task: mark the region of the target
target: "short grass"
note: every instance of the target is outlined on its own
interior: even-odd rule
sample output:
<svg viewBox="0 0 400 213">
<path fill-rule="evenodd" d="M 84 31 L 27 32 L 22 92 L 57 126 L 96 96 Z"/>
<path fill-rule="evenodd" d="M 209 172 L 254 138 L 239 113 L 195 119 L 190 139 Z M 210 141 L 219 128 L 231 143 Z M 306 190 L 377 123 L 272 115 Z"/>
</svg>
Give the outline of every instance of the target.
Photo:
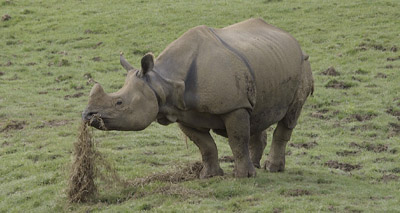
<svg viewBox="0 0 400 213">
<path fill-rule="evenodd" d="M 396 0 L 367 1 L 361 0 L 349 1 L 345 0 L 323 1 L 319 0 L 191 1 L 187 0 L 169 1 L 110 1 L 100 0 L 44 1 L 0 0 L 0 16 L 7 14 L 12 18 L 0 22 L 0 212 L 47 212 L 68 211 L 89 212 L 93 211 L 116 212 L 144 211 L 189 212 L 243 211 L 250 212 L 399 212 L 400 194 L 400 120 L 400 11 L 400 2 Z M 138 66 L 141 56 L 150 51 L 157 55 L 171 42 L 191 27 L 204 24 L 213 27 L 223 27 L 253 17 L 259 17 L 289 32 L 297 38 L 310 57 L 315 80 L 315 93 L 307 102 L 288 148 L 286 172 L 277 174 L 258 170 L 257 178 L 238 179 L 232 178 L 232 163 L 222 162 L 226 177 L 175 183 L 154 182 L 141 188 L 124 188 L 102 186 L 97 203 L 69 204 L 66 192 L 74 142 L 77 138 L 81 112 L 85 106 L 91 85 L 86 82 L 89 76 L 102 83 L 108 92 L 117 90 L 123 83 L 125 74 L 118 61 L 119 52 L 123 51 L 131 63 Z M 105 154 L 121 176 L 130 179 L 173 170 L 188 163 L 200 160 L 200 154 L 192 142 L 186 146 L 184 137 L 175 124 L 165 127 L 154 123 L 142 132 L 94 132 L 101 152 Z M 216 136 L 220 156 L 231 155 L 226 139 Z M 340 75 L 335 76 L 321 74 L 332 65 Z"/>
</svg>

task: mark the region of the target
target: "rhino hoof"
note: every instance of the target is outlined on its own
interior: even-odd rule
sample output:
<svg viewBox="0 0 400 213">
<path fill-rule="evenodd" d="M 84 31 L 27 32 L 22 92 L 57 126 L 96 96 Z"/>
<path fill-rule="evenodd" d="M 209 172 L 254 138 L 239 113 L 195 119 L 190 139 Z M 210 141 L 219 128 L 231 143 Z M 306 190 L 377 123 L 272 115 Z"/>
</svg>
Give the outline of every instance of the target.
<svg viewBox="0 0 400 213">
<path fill-rule="evenodd" d="M 283 172 L 285 167 L 285 164 L 283 163 L 272 163 L 268 160 L 266 160 L 263 167 L 264 169 L 269 171 L 270 172 Z"/>
<path fill-rule="evenodd" d="M 199 178 L 202 179 L 210 178 L 216 176 L 223 176 L 224 174 L 224 173 L 222 169 L 218 167 L 219 168 L 214 169 L 203 167 L 203 169 L 201 170 Z"/>
</svg>

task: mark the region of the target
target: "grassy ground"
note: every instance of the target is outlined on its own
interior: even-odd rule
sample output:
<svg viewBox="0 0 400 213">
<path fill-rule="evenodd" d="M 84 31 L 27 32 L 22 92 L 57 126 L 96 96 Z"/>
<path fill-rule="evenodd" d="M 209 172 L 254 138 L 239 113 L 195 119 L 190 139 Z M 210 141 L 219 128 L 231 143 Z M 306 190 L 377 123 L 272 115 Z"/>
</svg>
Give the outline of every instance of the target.
<svg viewBox="0 0 400 213">
<path fill-rule="evenodd" d="M 274 0 L 234 1 L 127 1 L 112 2 L 103 0 L 69 1 L 40 1 L 0 0 L 0 58 L 0 212 L 44 212 L 67 211 L 89 212 L 93 211 L 118 212 L 146 210 L 171 212 L 191 211 L 306 212 L 314 211 L 359 212 L 400 212 L 400 166 L 399 162 L 400 144 L 400 51 L 400 3 L 396 0 L 366 1 Z M 215 178 L 174 183 L 154 182 L 141 188 L 108 188 L 102 185 L 97 202 L 86 204 L 68 204 L 66 193 L 73 143 L 77 138 L 81 112 L 85 106 L 91 85 L 86 83 L 89 76 L 102 84 L 108 92 L 117 90 L 123 84 L 125 73 L 119 63 L 119 52 L 124 51 L 127 59 L 137 66 L 142 55 L 151 50 L 156 56 L 171 42 L 191 27 L 204 24 L 213 27 L 223 27 L 251 17 L 259 17 L 289 32 L 298 39 L 304 50 L 309 54 L 315 80 L 315 92 L 305 105 L 302 116 L 288 147 L 286 172 L 274 174 L 259 170 L 256 178 L 238 180 L 232 177 L 232 162 L 221 162 L 226 175 L 222 178 Z M 130 179 L 173 170 L 188 163 L 200 160 L 200 154 L 192 142 L 186 147 L 184 138 L 175 125 L 164 127 L 153 123 L 148 129 L 140 132 L 95 132 L 99 150 L 114 164 L 120 176 Z M 226 139 L 215 136 L 221 157 L 231 155 Z M 333 76 L 334 71 L 324 72 L 331 66 L 341 75 Z"/>
</svg>

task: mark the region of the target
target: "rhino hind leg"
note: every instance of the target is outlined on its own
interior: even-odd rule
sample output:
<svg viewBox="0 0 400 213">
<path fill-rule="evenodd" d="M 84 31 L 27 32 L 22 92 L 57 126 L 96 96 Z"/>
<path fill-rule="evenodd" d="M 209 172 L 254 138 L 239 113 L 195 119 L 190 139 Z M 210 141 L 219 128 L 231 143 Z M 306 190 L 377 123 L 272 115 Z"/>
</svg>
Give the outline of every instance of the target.
<svg viewBox="0 0 400 213">
<path fill-rule="evenodd" d="M 285 168 L 285 152 L 287 143 L 290 139 L 293 129 L 291 129 L 287 128 L 285 124 L 281 121 L 279 122 L 278 122 L 277 126 L 273 134 L 273 139 L 271 145 L 270 151 L 267 159 L 264 163 L 264 169 L 265 169 L 271 172 L 283 172 Z"/>
<path fill-rule="evenodd" d="M 264 150 L 267 144 L 266 139 L 267 141 L 267 137 L 265 129 L 264 131 L 258 132 L 255 134 L 253 134 L 250 138 L 249 144 L 250 158 L 253 164 L 256 168 L 260 168 L 260 161 L 262 157 Z"/>
<path fill-rule="evenodd" d="M 228 137 L 229 144 L 231 148 L 234 157 L 235 165 L 234 174 L 235 172 L 235 177 L 239 178 L 248 177 L 252 177 L 256 175 L 256 171 L 250 158 L 249 150 L 250 128 L 250 117 L 248 111 L 245 109 L 239 109 L 224 115 L 223 118 Z"/>
<path fill-rule="evenodd" d="M 180 129 L 182 130 L 184 134 L 190 138 L 194 142 L 201 152 L 202 158 L 203 167 L 200 173 L 200 179 L 209 178 L 215 176 L 223 176 L 224 172 L 220 167 L 218 159 L 218 153 L 216 145 L 213 139 L 208 131 L 202 131 L 195 129 L 179 124 Z"/>
</svg>

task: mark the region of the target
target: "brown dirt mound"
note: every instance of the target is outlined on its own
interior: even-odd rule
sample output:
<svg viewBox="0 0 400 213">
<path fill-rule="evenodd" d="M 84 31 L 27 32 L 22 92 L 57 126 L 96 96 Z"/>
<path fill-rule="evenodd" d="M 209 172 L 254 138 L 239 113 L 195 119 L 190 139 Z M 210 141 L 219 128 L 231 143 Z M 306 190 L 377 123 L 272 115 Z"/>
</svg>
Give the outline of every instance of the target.
<svg viewBox="0 0 400 213">
<path fill-rule="evenodd" d="M 322 72 L 323 75 L 334 76 L 338 76 L 340 75 L 339 71 L 338 73 L 332 65 L 331 67 L 330 67 L 326 70 Z"/>
<path fill-rule="evenodd" d="M 311 192 L 307 190 L 303 189 L 290 189 L 292 190 L 285 191 L 280 194 L 287 196 L 288 197 L 294 197 L 298 196 L 311 195 Z"/>
<path fill-rule="evenodd" d="M 1 19 L 3 21 L 7 21 L 11 19 L 11 16 L 7 14 L 4 14 Z"/>
<path fill-rule="evenodd" d="M 339 163 L 338 161 L 330 160 L 323 165 L 325 165 L 331 168 L 338 169 L 348 172 L 356 169 L 361 169 L 361 165 L 353 165 L 345 163 Z"/>
<path fill-rule="evenodd" d="M 362 144 L 354 143 L 356 142 L 351 142 L 349 146 L 358 148 L 365 149 L 368 151 L 372 151 L 376 153 L 384 152 L 388 151 L 389 147 L 389 145 L 387 144 L 375 144 L 364 142 Z"/>
<path fill-rule="evenodd" d="M 0 130 L 0 132 L 7 132 L 11 130 L 20 130 L 24 128 L 27 123 L 24 121 L 13 121 L 15 120 L 12 121 L 5 126 L 5 127 Z"/>
<path fill-rule="evenodd" d="M 318 143 L 314 141 L 312 142 L 306 143 L 302 143 L 298 144 L 292 143 L 289 144 L 290 147 L 299 148 L 311 149 L 312 148 L 318 145 Z"/>
<path fill-rule="evenodd" d="M 395 181 L 400 179 L 400 176 L 398 176 L 394 174 L 386 174 L 382 176 L 381 180 L 385 182 L 391 181 Z"/>
</svg>

